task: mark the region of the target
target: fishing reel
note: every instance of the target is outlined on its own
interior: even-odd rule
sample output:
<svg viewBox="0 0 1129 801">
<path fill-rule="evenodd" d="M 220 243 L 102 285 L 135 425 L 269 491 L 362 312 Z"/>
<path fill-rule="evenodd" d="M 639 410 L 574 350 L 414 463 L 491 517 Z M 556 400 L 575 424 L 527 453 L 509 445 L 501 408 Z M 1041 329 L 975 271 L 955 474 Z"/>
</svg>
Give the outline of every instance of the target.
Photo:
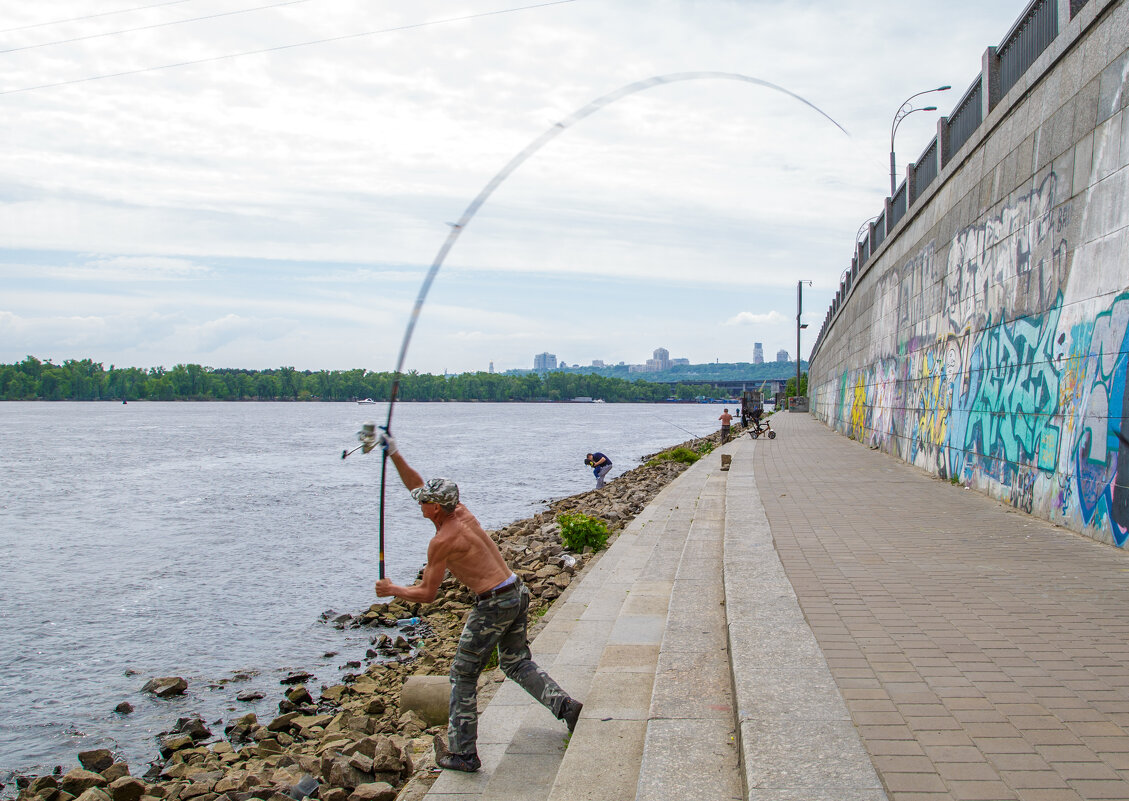
<svg viewBox="0 0 1129 801">
<path fill-rule="evenodd" d="M 361 444 L 352 450 L 344 449 L 341 458 L 344 460 L 349 455 L 359 450 L 366 454 L 373 450 L 377 445 L 378 440 L 377 427 L 374 422 L 365 422 L 362 426 L 361 430 L 357 432 L 356 436 Z"/>
</svg>

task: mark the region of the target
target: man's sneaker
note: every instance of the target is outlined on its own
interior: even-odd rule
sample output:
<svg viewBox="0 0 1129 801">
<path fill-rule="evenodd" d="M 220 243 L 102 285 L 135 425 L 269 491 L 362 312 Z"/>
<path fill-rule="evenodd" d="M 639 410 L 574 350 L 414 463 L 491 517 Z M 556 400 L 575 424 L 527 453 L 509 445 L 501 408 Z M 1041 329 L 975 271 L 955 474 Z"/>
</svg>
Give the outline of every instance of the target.
<svg viewBox="0 0 1129 801">
<path fill-rule="evenodd" d="M 566 703 L 561 713 L 560 717 L 566 724 L 570 733 L 574 731 L 576 725 L 583 707 L 582 703 L 570 698 Z"/>
<path fill-rule="evenodd" d="M 465 772 L 475 772 L 479 770 L 481 766 L 480 760 L 476 754 L 465 755 L 461 754 L 448 753 L 438 758 L 437 763 L 440 767 L 451 770 L 455 770 Z"/>
</svg>

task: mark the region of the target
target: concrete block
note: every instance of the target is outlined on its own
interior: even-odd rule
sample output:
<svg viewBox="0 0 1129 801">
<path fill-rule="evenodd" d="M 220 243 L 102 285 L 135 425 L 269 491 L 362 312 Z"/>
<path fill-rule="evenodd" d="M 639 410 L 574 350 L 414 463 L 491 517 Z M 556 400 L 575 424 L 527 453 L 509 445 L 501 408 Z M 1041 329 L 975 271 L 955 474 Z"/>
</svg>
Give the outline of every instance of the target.
<svg viewBox="0 0 1129 801">
<path fill-rule="evenodd" d="M 655 677 L 654 673 L 637 673 L 617 671 L 597 673 L 591 687 L 584 700 L 583 715 L 601 719 L 608 718 L 619 720 L 646 720 L 651 704 L 652 693 Z"/>
<path fill-rule="evenodd" d="M 1098 111 L 1098 98 L 1100 83 L 1100 77 L 1094 77 L 1088 81 L 1079 92 L 1076 98 L 1076 105 L 1073 132 L 1073 137 L 1075 141 L 1092 132 L 1097 123 Z"/>
<path fill-rule="evenodd" d="M 1121 167 L 1121 150 L 1123 119 L 1123 114 L 1120 110 L 1099 125 L 1095 131 L 1094 144 L 1094 172 L 1096 180 L 1100 181 L 1108 177 Z"/>
<path fill-rule="evenodd" d="M 628 596 L 621 609 L 621 615 L 666 615 L 670 602 L 669 597 L 658 595 L 642 595 L 633 593 Z"/>
<path fill-rule="evenodd" d="M 1019 188 L 1029 182 L 1030 176 L 1035 172 L 1035 133 L 1029 133 L 1020 143 L 1015 152 L 1015 172 L 1013 188 Z"/>
<path fill-rule="evenodd" d="M 1094 138 L 1092 132 L 1078 141 L 1074 149 L 1074 162 L 1071 194 L 1072 198 L 1087 189 L 1092 181 L 1091 174 L 1093 155 Z"/>
<path fill-rule="evenodd" d="M 727 651 L 718 649 L 691 660 L 684 653 L 668 652 L 660 654 L 655 673 L 653 691 L 649 701 L 649 717 L 654 718 L 711 718 L 732 721 L 735 713 L 732 696 L 732 677 Z"/>
<path fill-rule="evenodd" d="M 563 756 L 563 747 L 561 754 L 517 754 L 507 753 L 493 772 L 482 796 L 475 800 L 488 799 L 492 801 L 527 801 L 531 798 L 546 798 L 550 792 Z M 446 801 L 449 796 L 440 796 Z"/>
<path fill-rule="evenodd" d="M 808 668 L 783 670 L 743 669 L 735 677 L 736 694 L 739 701 L 738 720 L 750 719 L 775 720 L 781 723 L 790 720 L 850 721 L 849 711 L 831 674 L 826 665 Z"/>
<path fill-rule="evenodd" d="M 1076 102 L 1076 98 L 1072 96 L 1062 104 L 1050 120 L 1051 130 L 1051 138 L 1052 157 L 1056 157 L 1072 148 L 1077 141 L 1074 136 L 1074 121 Z"/>
<path fill-rule="evenodd" d="M 1102 71 L 1099 81 L 1097 116 L 1099 122 L 1109 118 L 1123 107 L 1123 95 L 1129 92 L 1129 52 L 1124 52 Z"/>
<path fill-rule="evenodd" d="M 739 752 L 732 723 L 726 721 L 712 720 L 655 720 L 648 726 L 646 745 L 639 773 L 637 791 L 633 797 L 638 801 L 669 801 L 673 799 L 734 799 L 744 797 L 738 769 Z"/>
<path fill-rule="evenodd" d="M 787 788 L 795 789 L 841 787 L 869 790 L 881 789 L 881 784 L 852 724 L 840 721 L 789 721 L 785 726 L 776 721 L 762 722 L 742 721 L 740 726 L 747 785 L 750 789 Z"/>
<path fill-rule="evenodd" d="M 638 645 L 657 644 L 662 642 L 666 619 L 666 615 L 623 615 L 616 619 L 607 642 L 611 644 L 626 645 Z"/>
<path fill-rule="evenodd" d="M 642 721 L 599 720 L 582 718 L 559 769 L 548 801 L 604 801 L 608 799 L 633 798 L 636 790 L 646 731 L 646 723 Z"/>
<path fill-rule="evenodd" d="M 409 676 L 401 689 L 401 711 L 414 711 L 431 726 L 441 725 L 447 723 L 451 689 L 450 679 L 446 676 Z"/>
<path fill-rule="evenodd" d="M 656 644 L 642 645 L 625 645 L 613 644 L 606 648 L 596 670 L 600 671 L 641 672 L 654 672 L 660 652 L 660 646 Z"/>
</svg>

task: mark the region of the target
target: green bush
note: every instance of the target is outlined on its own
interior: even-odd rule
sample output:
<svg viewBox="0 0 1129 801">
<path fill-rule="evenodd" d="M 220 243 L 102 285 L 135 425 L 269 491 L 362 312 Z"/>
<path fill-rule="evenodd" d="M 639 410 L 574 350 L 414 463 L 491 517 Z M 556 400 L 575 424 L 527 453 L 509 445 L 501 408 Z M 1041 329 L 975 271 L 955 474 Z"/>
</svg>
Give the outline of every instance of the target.
<svg viewBox="0 0 1129 801">
<path fill-rule="evenodd" d="M 656 455 L 646 463 L 649 465 L 654 465 L 664 461 L 674 461 L 691 464 L 700 459 L 703 454 L 684 446 L 678 446 L 678 447 L 664 451 Z"/>
<path fill-rule="evenodd" d="M 561 528 L 561 538 L 566 547 L 575 552 L 582 552 L 585 547 L 591 547 L 593 551 L 601 550 L 606 544 L 609 534 L 607 526 L 603 521 L 583 514 L 566 512 L 561 514 L 556 518 Z"/>
</svg>

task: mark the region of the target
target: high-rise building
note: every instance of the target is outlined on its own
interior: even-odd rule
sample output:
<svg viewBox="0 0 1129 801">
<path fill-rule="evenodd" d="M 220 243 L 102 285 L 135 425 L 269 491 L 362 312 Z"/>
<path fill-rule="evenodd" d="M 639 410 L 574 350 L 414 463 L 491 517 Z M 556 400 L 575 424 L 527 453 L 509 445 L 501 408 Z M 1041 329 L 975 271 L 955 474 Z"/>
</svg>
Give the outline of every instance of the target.
<svg viewBox="0 0 1129 801">
<path fill-rule="evenodd" d="M 776 359 L 777 362 L 789 362 L 789 355 L 787 350 L 782 349 L 777 352 Z"/>
<path fill-rule="evenodd" d="M 669 350 L 660 347 L 653 351 L 653 360 L 655 364 L 655 369 L 658 371 L 668 370 L 670 366 Z"/>
<path fill-rule="evenodd" d="M 605 362 L 602 360 L 592 360 L 591 365 L 593 367 L 601 368 L 605 367 Z"/>
<path fill-rule="evenodd" d="M 753 363 L 756 364 L 764 364 L 763 344 L 759 342 L 754 342 Z"/>
<path fill-rule="evenodd" d="M 492 360 L 489 363 L 489 373 L 492 374 L 495 372 L 494 368 L 494 364 Z"/>
<path fill-rule="evenodd" d="M 557 359 L 556 355 L 544 352 L 534 356 L 534 370 L 540 372 L 557 369 Z"/>
</svg>

